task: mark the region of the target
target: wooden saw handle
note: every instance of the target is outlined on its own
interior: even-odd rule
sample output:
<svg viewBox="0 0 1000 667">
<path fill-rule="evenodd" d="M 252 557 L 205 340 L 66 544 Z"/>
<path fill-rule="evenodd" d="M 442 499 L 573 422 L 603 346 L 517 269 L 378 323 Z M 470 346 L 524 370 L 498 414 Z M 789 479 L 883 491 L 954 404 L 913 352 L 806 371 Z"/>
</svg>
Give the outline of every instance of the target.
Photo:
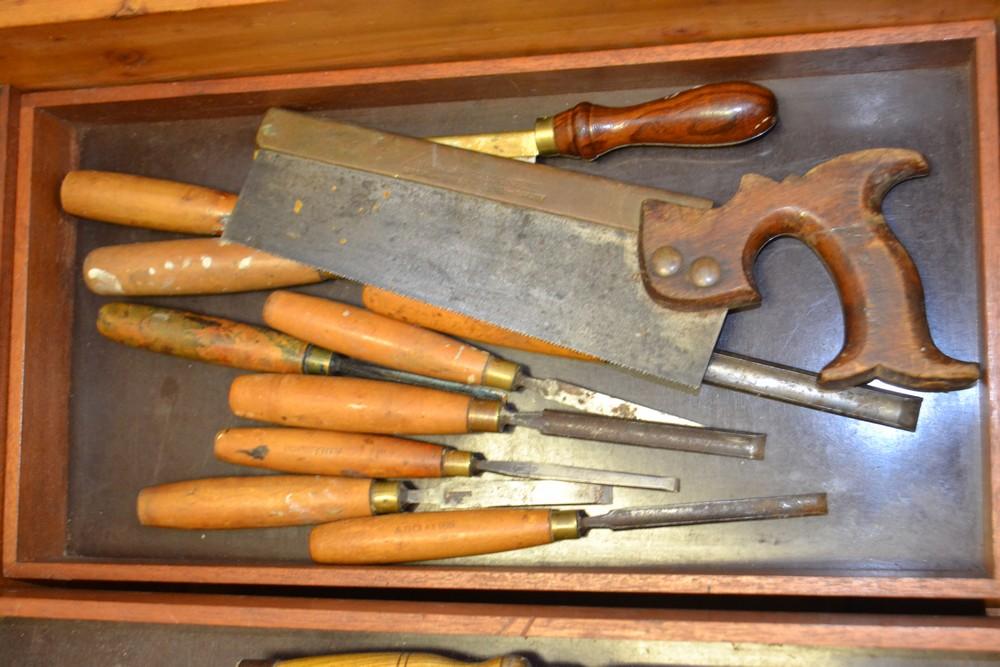
<svg viewBox="0 0 1000 667">
<path fill-rule="evenodd" d="M 223 477 L 190 480 L 148 487 L 139 492 L 137 503 L 138 517 L 142 525 L 197 530 L 250 528 L 305 525 L 328 522 L 348 518 L 373 516 L 372 493 L 373 480 L 291 475 L 251 477 Z"/>
<path fill-rule="evenodd" d="M 308 266 L 236 244 L 224 244 L 218 239 L 182 239 L 108 246 L 92 250 L 85 259 L 83 269 L 84 280 L 90 290 L 98 294 L 113 296 L 157 296 L 228 293 L 269 289 L 320 282 L 330 277 Z"/>
<path fill-rule="evenodd" d="M 130 303 L 108 303 L 100 308 L 96 326 L 102 335 L 127 345 L 199 361 L 264 372 L 285 373 L 301 373 L 309 344 L 275 331 L 216 317 L 177 310 Z"/>
<path fill-rule="evenodd" d="M 445 457 L 453 449 L 439 445 L 388 436 L 293 428 L 230 428 L 219 432 L 215 439 L 214 451 L 217 458 L 230 463 L 285 472 L 367 478 L 436 478 L 442 476 Z"/>
<path fill-rule="evenodd" d="M 310 555 L 315 562 L 327 564 L 386 564 L 450 558 L 508 551 L 551 543 L 555 540 L 551 518 L 553 511 L 546 509 L 489 509 L 404 514 L 343 521 L 317 526 L 310 534 Z"/>
<path fill-rule="evenodd" d="M 420 387 L 356 378 L 266 374 L 240 376 L 232 383 L 229 398 L 231 410 L 240 417 L 289 426 L 361 433 L 394 434 L 457 434 L 477 430 L 498 431 L 499 425 L 500 402 L 473 399 L 469 396 Z M 490 416 L 485 419 L 473 419 L 482 409 Z"/>
<path fill-rule="evenodd" d="M 220 235 L 237 199 L 237 195 L 199 186 L 120 173 L 82 170 L 71 172 L 64 178 L 60 191 L 61 205 L 66 212 L 80 217 L 119 224 L 173 232 L 206 235 Z"/>
<path fill-rule="evenodd" d="M 531 667 L 527 659 L 512 655 L 498 657 L 478 663 L 470 663 L 451 659 L 440 655 L 425 653 L 362 653 L 304 657 L 285 660 L 242 660 L 236 667 Z"/>
<path fill-rule="evenodd" d="M 705 308 L 739 308 L 759 303 L 760 296 L 750 275 L 755 257 L 764 244 L 778 236 L 794 236 L 816 252 L 830 272 L 840 294 L 844 314 L 845 340 L 841 352 L 819 374 L 819 383 L 833 389 L 863 384 L 875 378 L 916 390 L 949 390 L 967 387 L 979 378 L 978 364 L 955 360 L 941 352 L 932 341 L 924 309 L 923 290 L 915 265 L 881 215 L 881 202 L 886 192 L 898 182 L 928 173 L 927 161 L 918 152 L 901 149 L 872 149 L 842 155 L 817 166 L 802 176 L 790 176 L 779 183 L 760 175 L 745 175 L 735 196 L 722 207 L 701 211 L 650 201 L 644 203 L 640 231 L 640 256 L 644 284 L 652 297 L 668 307 L 691 310 Z"/>
<path fill-rule="evenodd" d="M 316 345 L 365 361 L 386 367 L 466 384 L 486 384 L 497 386 L 488 373 L 492 358 L 490 353 L 444 335 L 343 303 L 286 291 L 277 291 L 270 295 L 264 305 L 263 318 L 269 326 Z M 503 389 L 512 388 L 508 382 Z"/>
<path fill-rule="evenodd" d="M 592 159 L 618 147 L 633 145 L 722 146 L 745 142 L 762 135 L 773 127 L 777 120 L 777 105 L 773 92 L 763 87 L 745 81 L 706 85 L 686 90 L 662 99 L 627 107 L 604 107 L 584 102 L 551 118 L 554 149 L 553 153 Z"/>
</svg>

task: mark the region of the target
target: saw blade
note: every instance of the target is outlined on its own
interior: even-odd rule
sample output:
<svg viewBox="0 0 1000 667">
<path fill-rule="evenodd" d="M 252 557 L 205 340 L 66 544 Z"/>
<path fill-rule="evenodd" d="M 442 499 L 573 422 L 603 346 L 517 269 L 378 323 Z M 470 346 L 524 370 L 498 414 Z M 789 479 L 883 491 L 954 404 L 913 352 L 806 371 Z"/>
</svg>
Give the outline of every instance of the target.
<svg viewBox="0 0 1000 667">
<path fill-rule="evenodd" d="M 724 311 L 678 312 L 656 305 L 647 295 L 639 277 L 637 236 L 629 231 L 506 204 L 432 186 L 267 151 L 259 151 L 225 232 L 226 239 L 278 254 L 363 283 L 373 285 L 532 336 L 689 388 L 699 387 L 724 318 Z"/>
</svg>

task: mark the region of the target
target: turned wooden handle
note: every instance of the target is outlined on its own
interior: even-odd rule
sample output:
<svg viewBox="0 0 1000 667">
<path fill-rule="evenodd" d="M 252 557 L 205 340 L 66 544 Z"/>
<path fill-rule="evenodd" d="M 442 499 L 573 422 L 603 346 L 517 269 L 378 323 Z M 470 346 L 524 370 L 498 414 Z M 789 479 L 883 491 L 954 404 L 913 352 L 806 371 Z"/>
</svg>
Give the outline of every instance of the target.
<svg viewBox="0 0 1000 667">
<path fill-rule="evenodd" d="M 465 662 L 430 653 L 403 653 L 387 652 L 385 653 L 365 653 L 316 656 L 283 660 L 242 660 L 237 667 L 531 667 L 529 661 L 523 657 L 511 655 L 498 657 L 476 663 Z"/>
<path fill-rule="evenodd" d="M 366 285 L 362 292 L 362 301 L 367 309 L 391 318 L 462 338 L 526 351 L 570 358 L 596 361 L 598 359 L 532 337 L 506 330 L 491 324 L 382 289 Z"/>
<path fill-rule="evenodd" d="M 83 276 L 88 288 L 97 294 L 115 296 L 156 296 L 228 293 L 269 289 L 321 282 L 329 277 L 308 266 L 236 244 L 224 244 L 218 239 L 182 239 L 101 247 L 91 251 L 84 260 Z"/>
<path fill-rule="evenodd" d="M 373 480 L 291 475 L 252 477 L 223 477 L 190 480 L 148 487 L 139 492 L 137 503 L 138 518 L 143 525 L 198 530 L 306 525 L 372 515 L 371 491 Z"/>
<path fill-rule="evenodd" d="M 551 543 L 554 539 L 550 521 L 551 509 L 499 509 L 432 512 L 392 515 L 344 521 L 318 526 L 312 530 L 310 537 L 310 555 L 315 562 L 330 564 L 371 564 L 398 563 L 467 556 L 513 550 Z"/>
<path fill-rule="evenodd" d="M 232 428 L 221 431 L 216 435 L 214 449 L 216 458 L 231 463 L 286 472 L 368 478 L 434 478 L 442 476 L 443 458 L 449 447 L 388 436 L 293 428 Z"/>
<path fill-rule="evenodd" d="M 237 195 L 203 187 L 170 181 L 112 172 L 92 171 L 73 171 L 64 178 L 60 192 L 62 207 L 66 212 L 80 217 L 119 224 L 182 233 L 206 235 L 218 235 L 222 233 L 226 221 L 235 206 Z"/>
<path fill-rule="evenodd" d="M 286 291 L 271 293 L 264 306 L 263 317 L 269 326 L 319 346 L 374 364 L 427 376 L 468 384 L 484 384 L 484 373 L 491 356 L 488 352 L 432 331 L 342 303 Z"/>
<path fill-rule="evenodd" d="M 669 97 L 633 106 L 616 108 L 599 106 L 584 102 L 551 118 L 555 153 L 591 159 L 618 147 L 633 145 L 722 146 L 745 142 L 761 135 L 773 127 L 777 120 L 777 104 L 773 93 L 765 87 L 746 82 L 731 82 L 703 86 L 683 91 Z"/>
<path fill-rule="evenodd" d="M 280 375 L 249 375 L 236 378 L 232 384 L 229 396 L 230 407 L 237 416 L 282 425 L 361 433 L 394 434 L 455 434 L 469 432 L 469 415 L 471 406 L 485 401 L 476 401 L 469 396 L 425 388 L 357 378 Z"/>
<path fill-rule="evenodd" d="M 845 338 L 840 354 L 821 371 L 818 382 L 828 388 L 845 388 L 877 379 L 917 390 L 950 390 L 968 386 L 979 378 L 978 364 L 958 361 L 942 353 L 933 342 L 925 314 L 922 285 L 914 263 L 881 215 L 881 201 L 888 190 L 901 181 L 928 173 L 929 168 L 921 153 L 903 149 L 871 149 L 842 155 L 818 165 L 802 176 L 792 175 L 779 182 L 754 174 L 745 175 L 735 196 L 721 208 L 698 211 L 647 200 L 643 206 L 639 248 L 643 279 L 650 296 L 668 307 L 692 310 L 707 308 L 740 308 L 759 303 L 760 297 L 752 278 L 753 261 L 764 244 L 779 236 L 794 236 L 812 248 L 828 268 L 840 295 L 844 314 Z"/>
<path fill-rule="evenodd" d="M 165 308 L 129 303 L 108 303 L 101 307 L 97 320 L 97 328 L 102 335 L 124 344 L 199 361 L 264 372 L 287 373 L 303 373 L 303 361 L 306 355 L 307 343 L 278 332 L 221 318 Z"/>
</svg>

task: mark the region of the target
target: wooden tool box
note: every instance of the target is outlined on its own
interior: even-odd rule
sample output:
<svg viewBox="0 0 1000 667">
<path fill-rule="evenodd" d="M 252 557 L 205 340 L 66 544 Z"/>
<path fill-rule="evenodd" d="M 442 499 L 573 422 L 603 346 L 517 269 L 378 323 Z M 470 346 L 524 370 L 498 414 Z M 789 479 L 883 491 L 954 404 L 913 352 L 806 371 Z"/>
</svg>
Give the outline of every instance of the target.
<svg viewBox="0 0 1000 667">
<path fill-rule="evenodd" d="M 562 591 L 1000 599 L 997 529 L 1000 518 L 1000 445 L 996 389 L 988 379 L 997 372 L 997 226 L 1000 222 L 995 26 L 985 20 L 482 60 L 471 60 L 97 87 L 61 83 L 31 92 L 5 87 L 0 101 L 0 201 L 3 205 L 2 289 L 7 401 L 2 548 L 6 587 L 0 614 L 117 620 L 120 603 L 151 622 L 258 624 L 240 619 L 266 608 L 276 626 L 308 629 L 338 618 L 334 629 L 392 632 L 399 617 L 370 618 L 371 609 L 303 599 L 261 601 L 49 592 L 21 588 L 21 581 L 71 581 L 533 591 L 549 599 Z M 264 109 L 279 105 L 416 135 L 516 129 L 583 99 L 610 104 L 630 103 L 699 83 L 733 79 L 755 80 L 776 90 L 783 119 L 776 133 L 746 147 L 694 153 L 670 149 L 627 149 L 593 164 L 559 162 L 566 166 L 725 201 L 747 169 L 778 177 L 810 167 L 809 160 L 891 139 L 930 154 L 933 176 L 900 186 L 886 201 L 887 216 L 922 271 L 934 335 L 948 352 L 981 360 L 987 380 L 964 392 L 927 398 L 917 434 L 906 434 L 703 388 L 702 397 L 668 396 L 645 381 L 525 356 L 533 368 L 579 374 L 581 380 L 610 381 L 619 392 L 729 427 L 773 429 L 768 470 L 716 476 L 713 462 L 670 458 L 711 497 L 761 495 L 803 470 L 802 484 L 826 480 L 829 486 L 788 491 L 831 491 L 831 515 L 858 514 L 835 530 L 735 528 L 725 536 L 671 528 L 654 539 L 616 535 L 497 557 L 396 567 L 319 567 L 307 562 L 304 530 L 215 535 L 142 529 L 134 522 L 134 493 L 147 484 L 235 471 L 210 460 L 211 433 L 232 423 L 224 398 L 232 372 L 115 346 L 97 335 L 92 322 L 102 299 L 87 293 L 78 276 L 82 257 L 91 247 L 166 236 L 77 220 L 61 213 L 57 196 L 60 179 L 73 168 L 118 170 L 237 190 L 251 157 L 253 132 Z M 840 346 L 840 324 L 835 295 L 819 264 L 795 243 L 778 242 L 757 263 L 766 305 L 756 313 L 740 314 L 721 342 L 730 349 L 813 369 Z M 670 640 L 779 638 L 805 632 L 815 645 L 823 620 L 805 617 L 766 617 L 766 629 L 734 612 L 732 625 L 685 613 L 560 610 L 543 622 L 520 606 L 481 610 L 456 605 L 444 615 L 493 619 L 469 634 L 543 636 Z M 259 320 L 260 295 L 147 301 L 253 321 Z M 941 621 L 939 646 L 960 649 L 998 643 L 991 623 Z M 829 644 L 930 647 L 918 633 L 896 627 L 885 641 L 851 630 L 829 634 Z M 445 621 L 421 615 L 407 620 L 418 633 L 435 633 Z M 874 631 L 882 621 L 854 618 L 846 622 Z M 635 454 L 636 468 L 657 464 L 650 454 Z M 869 490 L 879 501 L 875 508 L 858 504 Z M 336 284 L 318 293 L 340 295 Z"/>
</svg>

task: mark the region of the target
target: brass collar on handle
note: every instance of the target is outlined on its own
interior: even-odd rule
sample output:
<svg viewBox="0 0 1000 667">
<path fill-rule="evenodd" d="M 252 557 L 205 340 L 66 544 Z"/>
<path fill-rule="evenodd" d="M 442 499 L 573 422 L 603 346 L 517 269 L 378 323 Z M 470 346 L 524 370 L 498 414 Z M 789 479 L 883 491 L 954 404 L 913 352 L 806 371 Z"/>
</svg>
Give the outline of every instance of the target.
<svg viewBox="0 0 1000 667">
<path fill-rule="evenodd" d="M 502 427 L 501 421 L 502 403 L 498 401 L 472 399 L 469 404 L 467 415 L 467 427 L 469 432 L 499 432 Z"/>
<path fill-rule="evenodd" d="M 557 155 L 558 151 L 555 140 L 554 127 L 554 121 L 552 117 L 544 117 L 536 120 L 534 132 L 536 145 L 539 155 Z"/>
<path fill-rule="evenodd" d="M 402 502 L 403 488 L 401 483 L 392 481 L 376 481 L 372 483 L 370 490 L 370 505 L 373 515 L 392 513 L 398 512 L 402 510 Z"/>
</svg>

